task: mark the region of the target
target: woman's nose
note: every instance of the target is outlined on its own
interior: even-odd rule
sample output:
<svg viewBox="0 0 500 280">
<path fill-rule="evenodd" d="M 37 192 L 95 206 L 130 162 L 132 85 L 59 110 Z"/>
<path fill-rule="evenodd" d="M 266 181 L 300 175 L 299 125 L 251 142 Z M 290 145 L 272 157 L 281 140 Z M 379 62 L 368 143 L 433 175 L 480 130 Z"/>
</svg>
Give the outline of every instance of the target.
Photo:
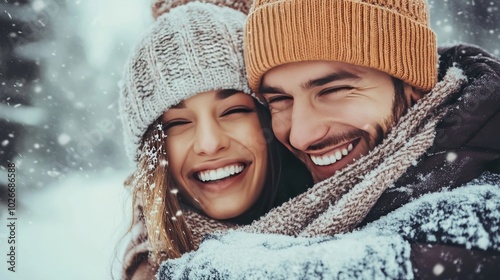
<svg viewBox="0 0 500 280">
<path fill-rule="evenodd" d="M 223 130 L 215 120 L 206 120 L 197 124 L 193 148 L 195 153 L 199 155 L 209 155 L 209 156 L 217 154 L 218 152 L 227 148 L 229 144 L 229 141 L 225 131 Z"/>
</svg>

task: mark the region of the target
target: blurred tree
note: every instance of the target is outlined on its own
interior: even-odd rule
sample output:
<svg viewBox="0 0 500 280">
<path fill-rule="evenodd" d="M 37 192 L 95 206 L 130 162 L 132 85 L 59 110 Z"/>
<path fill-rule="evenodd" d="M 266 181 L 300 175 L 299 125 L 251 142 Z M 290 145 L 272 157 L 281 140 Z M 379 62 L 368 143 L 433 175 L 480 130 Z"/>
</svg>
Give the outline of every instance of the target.
<svg viewBox="0 0 500 280">
<path fill-rule="evenodd" d="M 10 102 L 9 113 L 5 123 L 16 123 L 17 133 L 23 133 L 30 136 L 22 138 L 5 130 L 5 135 L 14 135 L 1 150 L 10 160 L 15 159 L 19 166 L 18 171 L 23 183 L 23 188 L 32 189 L 42 188 L 72 171 L 87 172 L 100 171 L 108 167 L 124 168 L 125 164 L 121 146 L 122 139 L 118 127 L 116 99 L 111 93 L 117 90 L 117 82 L 125 54 L 117 50 L 120 42 L 115 42 L 114 60 L 108 65 L 103 65 L 100 69 L 90 65 L 88 55 L 80 33 L 78 23 L 83 21 L 86 27 L 92 26 L 96 22 L 89 22 L 89 18 L 79 19 L 79 10 L 68 10 L 69 3 L 72 9 L 81 7 L 79 1 L 70 3 L 64 0 L 34 0 L 22 2 L 7 1 L 2 7 L 6 15 L 0 15 L 6 28 L 6 36 L 2 36 L 0 41 L 7 46 L 9 55 L 15 58 L 2 63 L 3 72 L 9 73 L 11 82 L 11 94 L 6 96 Z M 102 38 L 91 38 L 87 35 L 86 39 L 99 44 Z M 28 65 L 37 70 L 29 72 Z M 7 161 L 2 158 L 2 165 Z"/>
<path fill-rule="evenodd" d="M 25 124 L 20 114 L 25 107 L 28 111 L 32 104 L 32 100 L 33 96 L 32 91 L 27 91 L 26 88 L 37 84 L 39 80 L 39 68 L 37 62 L 33 60 L 22 58 L 14 52 L 18 46 L 38 40 L 33 34 L 26 33 L 27 29 L 23 29 L 27 24 L 26 18 L 31 15 L 25 13 L 28 1 L 18 1 L 14 2 L 5 0 L 0 6 L 0 24 L 0 134 L 0 204 L 6 202 L 7 192 L 7 176 L 6 167 L 15 157 L 21 153 L 23 142 L 26 136 Z M 24 15 L 17 17 L 20 14 Z"/>
</svg>

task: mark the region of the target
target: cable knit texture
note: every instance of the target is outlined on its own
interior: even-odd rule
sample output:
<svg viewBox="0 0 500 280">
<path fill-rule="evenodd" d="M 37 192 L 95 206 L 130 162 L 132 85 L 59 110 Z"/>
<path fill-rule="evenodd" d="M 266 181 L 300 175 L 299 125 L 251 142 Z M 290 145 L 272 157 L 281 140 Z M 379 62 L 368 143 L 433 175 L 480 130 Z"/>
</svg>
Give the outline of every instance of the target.
<svg viewBox="0 0 500 280">
<path fill-rule="evenodd" d="M 426 91 L 432 89 L 437 81 L 437 69 L 436 40 L 434 32 L 429 28 L 428 8 L 425 0 L 256 0 L 250 12 L 245 30 L 245 56 L 250 86 L 252 90 L 257 91 L 264 74 L 274 67 L 288 63 L 304 61 L 340 61 L 356 65 L 378 69 L 400 79 L 413 86 Z"/>
<path fill-rule="evenodd" d="M 172 9 L 158 17 L 153 26 L 149 28 L 142 39 L 133 52 L 126 66 L 122 81 L 120 85 L 120 114 L 124 127 L 124 140 L 127 153 L 130 158 L 137 162 L 141 138 L 150 124 L 160 116 L 169 108 L 198 93 L 215 90 L 226 89 L 235 89 L 250 94 L 245 73 L 242 44 L 243 40 L 243 30 L 246 17 L 243 13 L 227 7 L 220 7 L 207 3 L 193 2 Z"/>
</svg>

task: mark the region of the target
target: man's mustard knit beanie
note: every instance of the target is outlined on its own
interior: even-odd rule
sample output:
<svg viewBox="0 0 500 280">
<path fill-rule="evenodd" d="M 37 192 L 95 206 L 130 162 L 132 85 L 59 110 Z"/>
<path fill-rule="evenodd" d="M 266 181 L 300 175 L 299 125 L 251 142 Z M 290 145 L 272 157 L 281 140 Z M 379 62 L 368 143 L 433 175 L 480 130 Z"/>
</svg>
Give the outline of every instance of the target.
<svg viewBox="0 0 500 280">
<path fill-rule="evenodd" d="M 288 63 L 306 61 L 337 61 L 377 69 L 401 80 L 412 86 L 425 91 L 432 89 L 437 81 L 437 50 L 435 34 L 429 27 L 428 8 L 425 0 L 255 0 L 248 18 L 245 33 L 245 61 L 251 90 L 258 91 L 263 75 L 274 67 Z"/>
</svg>

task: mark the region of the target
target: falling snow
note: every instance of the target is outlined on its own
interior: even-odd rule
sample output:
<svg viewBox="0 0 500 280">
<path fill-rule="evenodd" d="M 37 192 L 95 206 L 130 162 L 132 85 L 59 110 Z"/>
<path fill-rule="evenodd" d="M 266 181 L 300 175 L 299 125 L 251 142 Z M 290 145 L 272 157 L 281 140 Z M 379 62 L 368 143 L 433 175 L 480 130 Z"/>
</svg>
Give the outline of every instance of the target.
<svg viewBox="0 0 500 280">
<path fill-rule="evenodd" d="M 453 152 L 451 152 L 447 153 L 447 155 L 446 160 L 450 163 L 456 160 L 457 156 L 457 154 Z"/>
<path fill-rule="evenodd" d="M 432 271 L 435 276 L 439 276 L 443 273 L 445 268 L 444 267 L 442 264 L 438 263 L 433 267 L 433 270 Z"/>
<path fill-rule="evenodd" d="M 113 230 L 109 226 L 109 221 L 115 217 L 110 215 L 110 211 L 124 208 L 110 206 L 117 191 L 121 190 L 122 184 L 132 165 L 127 160 L 123 151 L 121 125 L 118 118 L 117 92 L 124 61 L 143 30 L 153 21 L 150 15 L 150 7 L 142 1 L 96 0 L 83 1 L 33 0 L 27 5 L 11 1 L 2 1 L 1 20 L 7 24 L 2 26 L 8 46 L 17 47 L 12 53 L 31 60 L 27 64 L 39 67 L 40 77 L 30 80 L 26 78 L 8 80 L 0 74 L 0 82 L 4 99 L 0 105 L 0 118 L 19 125 L 21 133 L 14 131 L 5 132 L 0 139 L 0 155 L 18 146 L 25 150 L 16 150 L 14 160 L 20 163 L 19 174 L 27 196 L 22 196 L 27 216 L 31 217 L 27 229 L 19 232 L 27 244 L 19 247 L 19 254 L 26 257 L 23 261 L 33 272 L 24 279 L 66 279 L 68 274 L 80 270 L 82 279 L 109 279 L 109 260 L 96 258 L 95 251 L 107 246 L 107 253 L 111 253 L 114 243 L 101 236 Z M 430 23 L 437 35 L 439 44 L 453 44 L 464 42 L 480 45 L 500 57 L 500 3 L 496 1 L 429 1 L 431 14 Z M 54 248 L 53 260 L 77 251 L 85 253 L 74 255 L 74 261 L 67 270 L 62 266 L 52 274 L 47 269 L 47 262 L 31 260 L 29 256 L 45 255 L 48 249 L 30 239 L 30 232 L 36 232 Z M 111 198 L 100 203 L 88 203 L 102 197 L 103 190 Z M 55 232 L 68 232 L 73 239 L 56 238 Z M 98 184 L 106 181 L 112 176 L 114 189 Z M 93 269 L 82 269 L 81 262 L 96 260 L 89 265 Z M 449 153 L 445 158 L 450 163 L 456 160 L 457 154 Z M 152 162 L 159 160 L 154 152 L 150 158 Z M 0 279 L 11 279 L 3 276 L 4 271 L 0 271 Z M 159 164 L 167 166 L 169 162 L 162 160 Z M 21 77 L 31 76 L 29 73 L 22 73 Z M 74 243 L 75 238 L 86 242 Z M 76 175 L 79 180 L 68 180 Z M 481 244 L 485 246 L 487 240 L 483 239 Z M 38 217 L 33 213 L 45 213 Z M 74 220 L 87 221 L 79 224 Z M 116 7 L 120 7 L 120 12 L 116 13 Z M 171 193 L 179 194 L 175 188 Z M 57 202 L 46 203 L 52 199 Z M 31 273 L 25 270 L 20 273 Z"/>
<path fill-rule="evenodd" d="M 32 7 L 35 12 L 39 12 L 43 10 L 46 6 L 45 2 L 41 0 L 34 0 L 32 3 Z"/>
<path fill-rule="evenodd" d="M 64 133 L 58 136 L 58 141 L 59 145 L 62 145 L 63 146 L 67 144 L 71 141 L 71 137 L 68 135 Z"/>
</svg>

